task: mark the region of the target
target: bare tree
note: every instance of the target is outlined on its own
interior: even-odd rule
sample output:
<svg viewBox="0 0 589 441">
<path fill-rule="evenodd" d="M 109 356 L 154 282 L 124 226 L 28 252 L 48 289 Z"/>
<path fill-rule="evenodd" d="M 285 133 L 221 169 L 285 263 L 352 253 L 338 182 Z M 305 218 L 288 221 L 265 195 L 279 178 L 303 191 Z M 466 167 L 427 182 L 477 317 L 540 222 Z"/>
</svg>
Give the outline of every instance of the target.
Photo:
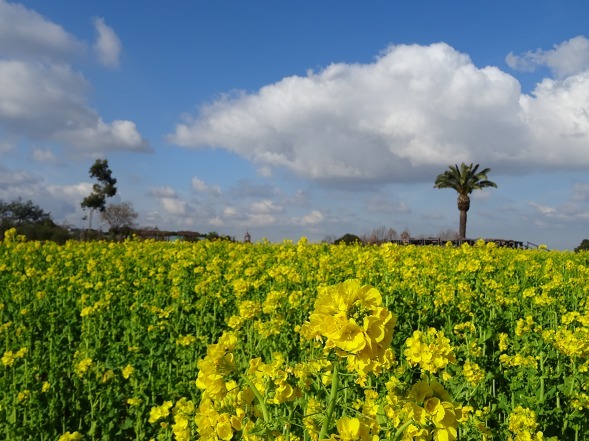
<svg viewBox="0 0 589 441">
<path fill-rule="evenodd" d="M 103 221 L 109 225 L 109 231 L 116 234 L 120 233 L 124 228 L 131 228 L 134 226 L 134 222 L 137 218 L 138 214 L 134 209 L 130 202 L 124 202 L 119 204 L 111 204 L 105 207 L 104 211 L 100 213 L 102 221 Z"/>
<path fill-rule="evenodd" d="M 382 226 L 372 230 L 372 232 L 362 237 L 363 242 L 371 244 L 376 244 L 385 242 L 389 242 L 398 238 L 397 231 L 392 228 L 388 228 L 384 226 Z"/>
<path fill-rule="evenodd" d="M 461 237 L 457 231 L 450 229 L 445 229 L 447 230 L 442 230 L 438 232 L 437 237 L 441 238 L 439 239 L 446 241 L 457 240 Z"/>
</svg>

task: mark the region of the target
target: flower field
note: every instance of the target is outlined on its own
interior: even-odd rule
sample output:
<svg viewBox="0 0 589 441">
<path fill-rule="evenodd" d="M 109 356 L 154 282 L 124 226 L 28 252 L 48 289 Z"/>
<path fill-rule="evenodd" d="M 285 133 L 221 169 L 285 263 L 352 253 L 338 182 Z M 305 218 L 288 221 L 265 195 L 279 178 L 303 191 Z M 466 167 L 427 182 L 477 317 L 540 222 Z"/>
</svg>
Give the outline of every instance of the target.
<svg viewBox="0 0 589 441">
<path fill-rule="evenodd" d="M 45 243 L 28 242 L 9 231 L 0 246 L 0 438 L 10 440 L 345 440 L 589 440 L 589 253 L 513 250 L 480 243 L 460 247 L 370 246 L 339 246 L 298 242 L 245 244 L 217 241 L 167 243 L 150 241 Z"/>
</svg>

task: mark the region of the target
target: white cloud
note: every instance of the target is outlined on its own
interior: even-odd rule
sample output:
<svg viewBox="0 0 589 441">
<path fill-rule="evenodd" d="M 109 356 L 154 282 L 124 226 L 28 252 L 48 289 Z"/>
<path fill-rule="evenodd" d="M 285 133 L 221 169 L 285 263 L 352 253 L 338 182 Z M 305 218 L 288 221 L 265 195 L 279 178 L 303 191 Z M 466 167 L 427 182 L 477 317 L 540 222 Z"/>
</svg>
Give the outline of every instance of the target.
<svg viewBox="0 0 589 441">
<path fill-rule="evenodd" d="M 460 54 L 444 43 L 428 46 L 393 46 L 371 65 L 334 64 L 317 73 L 310 73 L 305 77 L 290 77 L 265 87 L 255 94 L 225 97 L 202 109 L 197 118 L 178 125 L 169 139 L 177 144 L 188 147 L 218 146 L 234 152 L 263 167 L 285 167 L 304 177 L 320 181 L 352 180 L 372 182 L 376 181 L 417 180 L 416 169 L 429 169 L 427 175 L 431 177 L 432 167 L 452 159 L 468 160 L 482 150 L 495 149 L 497 156 L 511 151 L 514 143 L 512 139 L 513 125 L 519 120 L 519 85 L 514 78 L 494 68 L 477 69 L 466 55 Z"/>
<path fill-rule="evenodd" d="M 589 39 L 583 36 L 578 36 L 554 46 L 554 49 L 548 50 L 539 49 L 535 51 L 529 51 L 521 55 L 517 56 L 511 53 L 506 57 L 506 61 L 509 66 L 514 69 L 524 71 L 533 71 L 539 66 L 546 66 L 552 70 L 556 76 L 562 78 L 582 72 L 589 69 Z"/>
<path fill-rule="evenodd" d="M 17 187 L 21 187 L 30 186 L 41 182 L 41 177 L 30 173 L 25 171 L 14 171 L 0 165 L 0 190 L 6 191 Z"/>
<path fill-rule="evenodd" d="M 221 196 L 222 192 L 219 186 L 211 186 L 207 185 L 204 181 L 197 177 L 192 177 L 192 188 L 196 191 L 200 193 L 210 194 L 214 196 Z"/>
<path fill-rule="evenodd" d="M 250 210 L 252 213 L 259 214 L 282 213 L 286 210 L 282 206 L 278 205 L 270 200 L 262 200 L 251 203 Z"/>
<path fill-rule="evenodd" d="M 51 150 L 46 148 L 45 149 L 41 148 L 34 148 L 32 154 L 32 159 L 37 162 L 49 164 L 57 164 L 57 158 Z"/>
<path fill-rule="evenodd" d="M 585 183 L 577 182 L 573 184 L 573 191 L 571 199 L 574 201 L 589 201 L 589 184 L 587 183 Z"/>
<path fill-rule="evenodd" d="M 97 33 L 97 37 L 94 48 L 99 60 L 104 66 L 112 68 L 114 67 L 118 67 L 119 63 L 119 58 L 122 48 L 120 40 L 114 30 L 105 23 L 103 18 L 99 17 L 94 19 L 94 25 Z"/>
<path fill-rule="evenodd" d="M 33 59 L 47 59 L 62 60 L 66 57 L 83 49 L 83 45 L 73 36 L 68 33 L 60 26 L 46 19 L 37 13 L 17 3 L 10 3 L 0 0 L 0 55 L 23 57 Z"/>
<path fill-rule="evenodd" d="M 371 213 L 410 213 L 411 211 L 410 207 L 406 204 L 399 201 L 395 199 L 392 200 L 382 195 L 373 195 L 368 198 L 365 203 L 366 210 Z"/>
<path fill-rule="evenodd" d="M 70 201 L 78 201 L 80 202 L 93 191 L 92 184 L 83 182 L 85 183 L 81 183 L 69 185 L 48 185 L 47 189 L 52 196 L 59 199 L 63 198 Z"/>
<path fill-rule="evenodd" d="M 186 201 L 180 200 L 181 199 L 162 197 L 161 202 L 165 210 L 169 213 L 175 215 L 182 215 L 186 214 L 187 209 L 187 205 Z"/>
<path fill-rule="evenodd" d="M 169 198 L 179 198 L 176 192 L 173 188 L 168 186 L 162 187 L 153 187 L 149 188 L 148 192 L 148 196 L 158 199 Z"/>
<path fill-rule="evenodd" d="M 179 145 L 192 148 L 217 147 L 233 152 L 256 164 L 258 168 L 285 168 L 304 178 L 334 185 L 367 183 L 432 181 L 430 177 L 449 164 L 464 162 L 477 162 L 496 170 L 525 172 L 539 167 L 576 168 L 589 166 L 586 147 L 589 143 L 589 73 L 585 72 L 559 80 L 543 80 L 530 95 L 522 94 L 519 81 L 495 67 L 476 68 L 467 55 L 458 52 L 446 44 L 440 43 L 427 46 L 392 46 L 371 64 L 333 64 L 318 72 L 309 72 L 306 77 L 293 76 L 261 88 L 257 93 L 226 96 L 201 108 L 198 116 L 177 125 L 169 140 Z"/>
<path fill-rule="evenodd" d="M 27 137 L 65 142 L 71 147 L 89 152 L 110 149 L 145 151 L 149 150 L 149 146 L 139 133 L 134 123 L 130 121 L 116 120 L 111 123 L 105 123 L 85 102 L 85 96 L 90 86 L 82 75 L 73 71 L 71 67 L 61 64 L 47 64 L 17 60 L 0 60 L 0 127 L 4 127 L 8 132 Z"/>
<path fill-rule="evenodd" d="M 304 226 L 312 226 L 320 224 L 324 221 L 325 217 L 319 210 L 313 210 L 306 215 L 299 218 L 295 218 L 293 221 L 294 224 Z"/>
<path fill-rule="evenodd" d="M 261 213 L 259 214 L 250 214 L 246 220 L 240 222 L 239 226 L 240 225 L 244 226 L 248 228 L 253 228 L 268 227 L 276 225 L 278 219 L 274 215 L 266 213 Z"/>
<path fill-rule="evenodd" d="M 81 72 L 74 69 L 69 63 L 75 54 L 85 49 L 85 45 L 68 33 L 60 26 L 46 19 L 37 13 L 22 6 L 0 0 L 0 128 L 10 135 L 28 139 L 60 143 L 71 150 L 88 155 L 102 154 L 107 150 L 149 151 L 150 147 L 140 134 L 134 122 L 122 119 L 106 122 L 87 104 L 87 96 L 92 87 Z M 97 46 L 104 63 L 114 67 L 117 63 L 120 46 L 117 36 L 101 19 L 96 19 L 95 24 L 99 36 Z"/>
</svg>

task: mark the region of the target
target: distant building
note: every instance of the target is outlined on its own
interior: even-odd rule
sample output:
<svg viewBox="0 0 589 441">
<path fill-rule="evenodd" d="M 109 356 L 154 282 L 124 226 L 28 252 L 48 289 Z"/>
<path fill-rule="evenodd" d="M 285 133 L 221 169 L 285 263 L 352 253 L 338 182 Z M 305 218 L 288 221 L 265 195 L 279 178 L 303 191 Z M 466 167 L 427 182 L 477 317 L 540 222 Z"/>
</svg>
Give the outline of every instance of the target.
<svg viewBox="0 0 589 441">
<path fill-rule="evenodd" d="M 251 243 L 251 235 L 246 230 L 246 233 L 244 237 L 244 243 Z"/>
</svg>

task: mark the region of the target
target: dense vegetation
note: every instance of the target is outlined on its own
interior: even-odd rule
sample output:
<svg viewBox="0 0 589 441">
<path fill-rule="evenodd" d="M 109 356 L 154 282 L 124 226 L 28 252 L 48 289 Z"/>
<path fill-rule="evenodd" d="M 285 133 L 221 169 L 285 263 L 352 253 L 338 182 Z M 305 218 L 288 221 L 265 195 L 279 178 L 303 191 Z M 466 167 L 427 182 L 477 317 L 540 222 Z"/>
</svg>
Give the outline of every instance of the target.
<svg viewBox="0 0 589 441">
<path fill-rule="evenodd" d="M 485 245 L 455 247 L 373 246 L 281 243 L 242 244 L 225 241 L 178 242 L 172 243 L 150 241 L 41 243 L 23 241 L 12 229 L 0 246 L 0 436 L 6 439 L 64 440 L 313 439 L 455 439 L 589 439 L 589 371 L 589 312 L 587 303 L 589 255 L 584 253 L 512 250 Z"/>
</svg>

